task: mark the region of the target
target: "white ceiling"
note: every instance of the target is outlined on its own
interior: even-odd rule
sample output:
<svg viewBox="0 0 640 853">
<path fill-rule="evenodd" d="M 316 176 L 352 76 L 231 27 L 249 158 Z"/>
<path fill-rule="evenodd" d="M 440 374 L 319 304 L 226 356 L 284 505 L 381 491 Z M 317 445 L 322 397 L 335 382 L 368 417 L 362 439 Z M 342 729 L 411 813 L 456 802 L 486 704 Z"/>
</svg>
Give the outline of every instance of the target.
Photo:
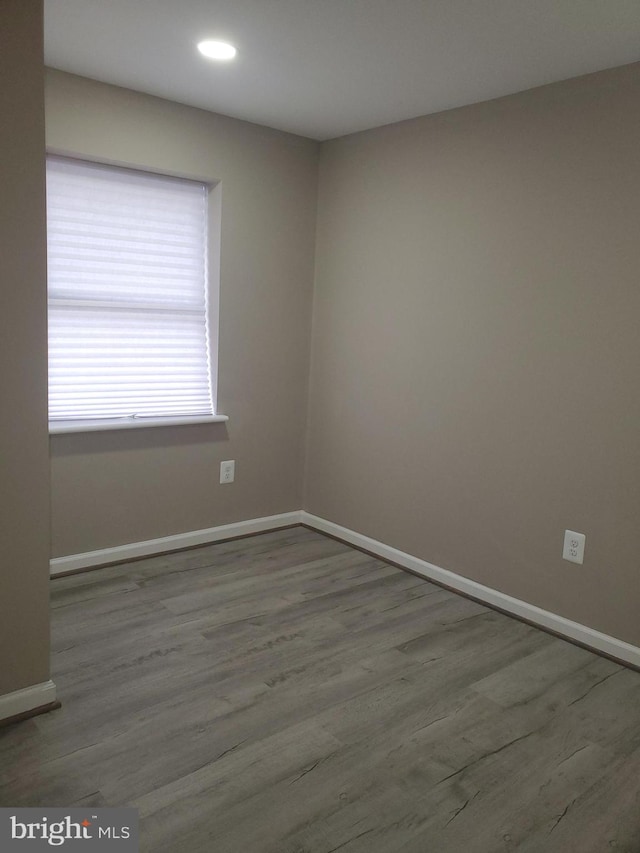
<svg viewBox="0 0 640 853">
<path fill-rule="evenodd" d="M 640 59 L 640 0 L 45 0 L 45 57 L 50 66 L 317 139 L 325 139 L 419 115 L 476 102 Z M 203 38 L 227 39 L 239 49 L 237 59 L 220 65 L 201 58 L 194 45 Z"/>
</svg>

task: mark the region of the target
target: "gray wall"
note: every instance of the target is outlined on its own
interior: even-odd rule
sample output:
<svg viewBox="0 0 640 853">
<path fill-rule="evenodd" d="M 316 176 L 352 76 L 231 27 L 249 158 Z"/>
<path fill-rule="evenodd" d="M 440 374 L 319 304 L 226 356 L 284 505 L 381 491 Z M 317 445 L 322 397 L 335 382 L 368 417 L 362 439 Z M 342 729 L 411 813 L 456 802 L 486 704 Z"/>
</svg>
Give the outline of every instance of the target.
<svg viewBox="0 0 640 853">
<path fill-rule="evenodd" d="M 49 508 L 48 485 L 46 307 L 43 68 L 42 63 L 42 0 L 3 0 L 0 6 L 0 288 L 2 296 L 0 315 L 0 695 L 49 679 L 49 621 L 48 604 Z"/>
<path fill-rule="evenodd" d="M 305 509 L 459 573 L 633 643 L 640 643 L 637 615 L 640 488 L 639 308 L 640 120 L 640 64 L 324 143 L 321 147 Z M 53 553 L 63 555 L 300 508 L 302 487 L 318 146 L 310 141 L 52 71 L 47 88 L 47 133 L 50 146 L 90 156 L 223 180 L 222 301 L 219 408 L 232 417 L 228 425 L 53 437 L 52 444 Z M 584 567 L 560 560 L 564 528 L 588 535 Z M 237 483 L 218 487 L 218 462 L 237 459 Z"/>
<path fill-rule="evenodd" d="M 53 556 L 65 555 L 299 509 L 301 502 L 313 271 L 318 144 L 302 138 L 55 71 L 47 71 L 46 94 L 47 145 L 70 153 L 222 181 L 221 325 L 218 410 L 231 418 L 227 425 L 209 425 L 53 436 L 51 441 Z M 219 486 L 219 461 L 236 459 L 236 483 Z"/>
<path fill-rule="evenodd" d="M 342 138 L 323 145 L 321 158 L 305 509 L 473 579 L 633 643 L 640 643 L 639 597 L 640 511 L 640 238 L 640 63 L 490 102 Z M 587 534 L 586 557 L 583 567 L 560 560 L 565 527 Z"/>
</svg>

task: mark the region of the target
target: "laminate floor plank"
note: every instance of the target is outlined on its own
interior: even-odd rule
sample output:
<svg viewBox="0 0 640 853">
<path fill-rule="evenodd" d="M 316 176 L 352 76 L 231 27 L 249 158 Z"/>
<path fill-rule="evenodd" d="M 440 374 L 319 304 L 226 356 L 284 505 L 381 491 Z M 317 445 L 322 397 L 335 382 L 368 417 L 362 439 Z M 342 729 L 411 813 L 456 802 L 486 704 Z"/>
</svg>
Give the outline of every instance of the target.
<svg viewBox="0 0 640 853">
<path fill-rule="evenodd" d="M 0 806 L 133 806 L 140 809 L 143 853 L 183 850 L 198 853 L 505 853 L 640 853 L 640 674 L 300 526 L 52 580 L 52 668 L 63 708 L 0 730 Z"/>
</svg>

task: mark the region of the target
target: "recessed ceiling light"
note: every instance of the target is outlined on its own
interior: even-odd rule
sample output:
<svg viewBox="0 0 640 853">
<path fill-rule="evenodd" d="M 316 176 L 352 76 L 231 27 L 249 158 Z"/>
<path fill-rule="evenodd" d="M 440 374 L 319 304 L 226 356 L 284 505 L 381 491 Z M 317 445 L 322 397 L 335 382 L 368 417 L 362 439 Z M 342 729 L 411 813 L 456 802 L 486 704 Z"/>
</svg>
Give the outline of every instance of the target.
<svg viewBox="0 0 640 853">
<path fill-rule="evenodd" d="M 225 42 L 213 40 L 205 40 L 198 43 L 197 47 L 201 54 L 211 59 L 222 60 L 229 60 L 235 57 L 237 52 L 235 47 Z"/>
</svg>

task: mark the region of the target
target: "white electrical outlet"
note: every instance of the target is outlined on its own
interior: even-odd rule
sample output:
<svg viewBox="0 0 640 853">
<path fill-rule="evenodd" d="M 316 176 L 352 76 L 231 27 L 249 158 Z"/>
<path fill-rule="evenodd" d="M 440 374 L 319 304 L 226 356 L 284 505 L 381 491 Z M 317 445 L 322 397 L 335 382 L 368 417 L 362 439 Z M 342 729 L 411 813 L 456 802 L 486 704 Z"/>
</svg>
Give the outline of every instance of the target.
<svg viewBox="0 0 640 853">
<path fill-rule="evenodd" d="M 563 559 L 583 565 L 586 535 L 566 529 L 564 538 Z"/>
<path fill-rule="evenodd" d="M 226 484 L 234 482 L 235 474 L 235 460 L 230 460 L 220 462 L 220 484 Z"/>
</svg>

